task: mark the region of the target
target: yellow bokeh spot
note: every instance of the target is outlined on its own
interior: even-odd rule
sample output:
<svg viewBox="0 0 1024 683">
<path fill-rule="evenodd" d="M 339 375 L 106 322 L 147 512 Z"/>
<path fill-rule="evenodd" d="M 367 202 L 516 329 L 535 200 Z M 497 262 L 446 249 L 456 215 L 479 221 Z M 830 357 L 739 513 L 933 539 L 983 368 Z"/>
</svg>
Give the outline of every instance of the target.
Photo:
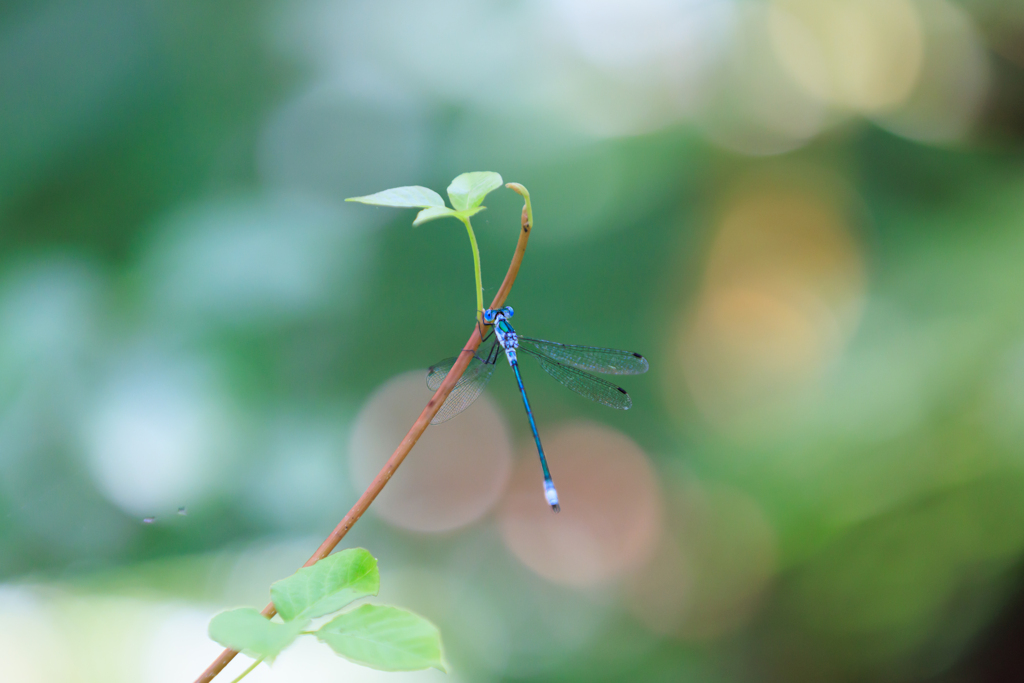
<svg viewBox="0 0 1024 683">
<path fill-rule="evenodd" d="M 861 251 L 850 230 L 840 193 L 808 183 L 757 180 L 740 188 L 726 200 L 707 260 L 703 284 L 692 311 L 682 322 L 675 348 L 687 385 L 698 408 L 710 422 L 726 429 L 774 414 L 779 404 L 815 382 L 841 351 L 858 321 L 863 299 L 864 279 Z"/>
<path fill-rule="evenodd" d="M 898 105 L 909 95 L 917 79 L 921 67 L 924 39 L 921 23 L 913 5 L 905 0 L 774 0 L 769 13 L 769 28 L 776 53 L 795 81 L 815 96 L 836 106 L 864 113 L 878 112 Z"/>
</svg>

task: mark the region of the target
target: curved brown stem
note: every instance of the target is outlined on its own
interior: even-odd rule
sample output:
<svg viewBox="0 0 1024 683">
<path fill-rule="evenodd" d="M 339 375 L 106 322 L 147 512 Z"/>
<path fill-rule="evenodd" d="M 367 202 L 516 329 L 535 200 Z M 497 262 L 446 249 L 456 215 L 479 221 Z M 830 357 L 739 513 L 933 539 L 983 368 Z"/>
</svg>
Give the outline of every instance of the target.
<svg viewBox="0 0 1024 683">
<path fill-rule="evenodd" d="M 464 372 L 482 340 L 483 328 L 477 324 L 454 365 L 381 471 L 331 533 L 303 566 L 309 566 L 329 555 L 351 528 L 365 512 L 415 445 Z M 516 248 L 508 271 L 491 304 L 492 309 L 501 308 L 518 274 L 532 226 L 532 214 L 529 201 L 529 194 L 523 186 L 516 183 L 507 183 L 507 187 L 522 195 L 525 201 L 521 219 L 521 230 Z M 197 679 L 194 683 L 209 683 L 239 652 L 226 648 Z M 277 613 L 274 605 L 270 603 L 261 612 L 269 619 Z"/>
</svg>

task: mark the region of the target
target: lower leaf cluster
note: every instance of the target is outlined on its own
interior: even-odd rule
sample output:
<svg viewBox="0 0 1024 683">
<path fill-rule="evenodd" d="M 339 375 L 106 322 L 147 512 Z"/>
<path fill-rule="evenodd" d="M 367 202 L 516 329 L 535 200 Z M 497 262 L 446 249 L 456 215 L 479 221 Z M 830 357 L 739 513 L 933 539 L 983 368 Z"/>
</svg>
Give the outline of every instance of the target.
<svg viewBox="0 0 1024 683">
<path fill-rule="evenodd" d="M 348 549 L 330 556 L 271 586 L 272 599 L 282 622 L 268 620 L 254 608 L 240 608 L 223 612 L 214 617 L 209 626 L 210 637 L 219 643 L 258 659 L 270 662 L 302 634 L 314 635 L 340 655 L 358 664 L 386 671 L 406 671 L 434 668 L 445 671 L 439 630 L 430 621 L 411 612 L 390 606 L 366 604 L 340 614 L 313 632 L 305 631 L 312 619 L 337 612 L 355 600 L 377 594 L 379 590 L 379 574 L 375 558 L 365 549 Z"/>
</svg>

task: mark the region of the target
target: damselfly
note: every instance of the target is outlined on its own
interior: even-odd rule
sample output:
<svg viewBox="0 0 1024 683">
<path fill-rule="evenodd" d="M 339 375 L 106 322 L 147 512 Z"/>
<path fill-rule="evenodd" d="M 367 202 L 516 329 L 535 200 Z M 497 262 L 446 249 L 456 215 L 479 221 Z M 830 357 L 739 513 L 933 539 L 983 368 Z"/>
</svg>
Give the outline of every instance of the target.
<svg viewBox="0 0 1024 683">
<path fill-rule="evenodd" d="M 624 410 L 632 407 L 631 399 L 625 390 L 586 371 L 624 375 L 641 374 L 648 370 L 648 361 L 639 354 L 621 350 L 572 345 L 518 336 L 509 322 L 514 313 L 512 308 L 507 306 L 501 309 L 483 311 L 483 323 L 494 328 L 494 338 L 486 352 L 476 354 L 434 418 L 432 424 L 445 422 L 464 410 L 478 398 L 493 374 L 497 358 L 503 351 L 515 375 L 538 451 L 544 479 L 544 489 L 547 502 L 556 513 L 560 509 L 557 491 L 553 483 L 527 395 L 522 381 L 516 350 L 521 350 L 536 358 L 546 372 L 566 387 L 585 397 L 610 407 Z M 458 358 L 453 357 L 433 365 L 428 372 L 426 385 L 435 392 Z"/>
</svg>

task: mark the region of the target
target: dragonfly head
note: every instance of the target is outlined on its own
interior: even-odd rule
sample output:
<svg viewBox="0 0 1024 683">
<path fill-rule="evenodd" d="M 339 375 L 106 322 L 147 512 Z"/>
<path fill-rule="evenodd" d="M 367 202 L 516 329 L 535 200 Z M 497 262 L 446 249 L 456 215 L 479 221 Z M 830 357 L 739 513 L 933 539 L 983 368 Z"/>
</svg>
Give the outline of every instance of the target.
<svg viewBox="0 0 1024 683">
<path fill-rule="evenodd" d="M 512 307 L 508 306 L 498 310 L 488 309 L 483 312 L 483 322 L 489 325 L 494 324 L 499 318 L 499 316 L 506 319 L 512 317 L 514 313 Z"/>
</svg>

